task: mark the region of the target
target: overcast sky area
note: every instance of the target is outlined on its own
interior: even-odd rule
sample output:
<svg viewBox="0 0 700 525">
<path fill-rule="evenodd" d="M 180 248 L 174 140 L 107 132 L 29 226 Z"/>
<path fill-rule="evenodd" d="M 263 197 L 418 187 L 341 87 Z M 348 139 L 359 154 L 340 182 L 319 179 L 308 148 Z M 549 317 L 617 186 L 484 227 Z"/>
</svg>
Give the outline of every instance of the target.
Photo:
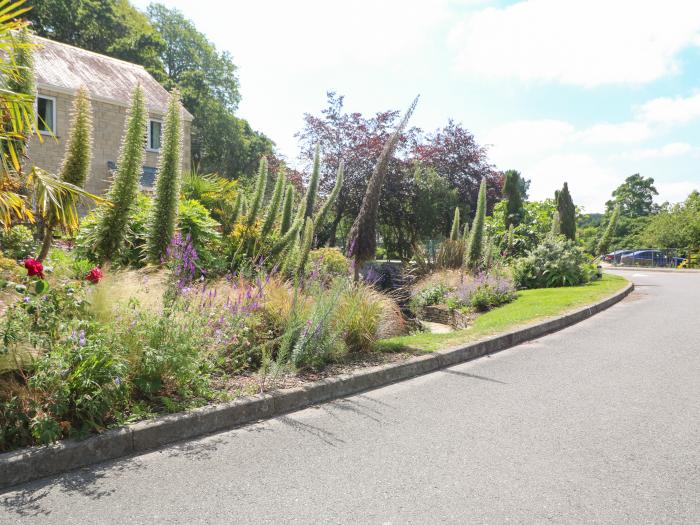
<svg viewBox="0 0 700 525">
<path fill-rule="evenodd" d="M 656 202 L 683 200 L 691 190 L 700 188 L 700 0 L 525 0 L 521 1 L 455 0 L 257 0 L 253 1 L 163 0 L 164 4 L 181 10 L 221 50 L 229 50 L 238 68 L 242 100 L 237 114 L 270 137 L 293 165 L 299 151 L 294 134 L 302 128 L 304 112 L 318 114 L 325 104 L 327 90 L 345 95 L 346 109 L 367 114 L 389 109 L 405 109 L 418 92 L 422 98 L 411 122 L 427 131 L 445 125 L 449 117 L 465 125 L 482 145 L 488 145 L 490 160 L 500 169 L 517 169 L 531 181 L 531 199 L 550 197 L 567 180 L 575 202 L 590 212 L 602 211 L 613 189 L 627 176 L 637 172 L 654 178 L 660 194 Z M 135 5 L 144 10 L 149 0 L 136 0 Z"/>
</svg>

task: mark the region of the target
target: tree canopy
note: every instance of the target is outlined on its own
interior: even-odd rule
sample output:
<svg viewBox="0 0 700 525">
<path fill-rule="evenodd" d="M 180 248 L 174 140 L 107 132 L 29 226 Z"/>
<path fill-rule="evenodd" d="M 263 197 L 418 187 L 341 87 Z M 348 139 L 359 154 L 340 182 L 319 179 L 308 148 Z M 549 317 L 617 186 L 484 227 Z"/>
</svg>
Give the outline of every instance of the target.
<svg viewBox="0 0 700 525">
<path fill-rule="evenodd" d="M 644 177 L 639 174 L 635 174 L 626 178 L 624 183 L 617 187 L 612 193 L 612 199 L 606 202 L 606 211 L 610 215 L 619 203 L 622 215 L 632 218 L 650 215 L 653 210 L 653 199 L 658 193 L 654 185 L 654 179 L 650 177 Z"/>
</svg>

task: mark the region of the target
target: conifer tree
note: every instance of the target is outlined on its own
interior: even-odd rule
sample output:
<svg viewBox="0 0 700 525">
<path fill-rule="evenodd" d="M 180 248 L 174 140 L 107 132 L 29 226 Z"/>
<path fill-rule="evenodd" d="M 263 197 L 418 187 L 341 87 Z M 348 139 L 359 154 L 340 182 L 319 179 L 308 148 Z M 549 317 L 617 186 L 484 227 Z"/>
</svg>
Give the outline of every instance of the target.
<svg viewBox="0 0 700 525">
<path fill-rule="evenodd" d="M 565 182 L 561 191 L 556 193 L 556 199 L 557 211 L 559 212 L 560 232 L 571 240 L 575 240 L 576 234 L 576 210 L 568 188 L 568 184 Z"/>
<path fill-rule="evenodd" d="M 165 255 L 166 251 L 172 240 L 176 227 L 182 168 L 182 113 L 179 90 L 175 89 L 171 94 L 164 122 L 162 148 L 155 183 L 155 198 L 148 229 L 147 250 L 149 260 L 154 263 L 159 263 Z"/>
<path fill-rule="evenodd" d="M 280 235 L 285 235 L 288 231 L 292 225 L 293 202 L 294 198 L 294 189 L 290 184 L 287 188 L 282 211 L 282 215 L 280 227 Z"/>
<path fill-rule="evenodd" d="M 261 234 L 263 236 L 267 235 L 272 229 L 279 213 L 279 209 L 284 192 L 286 179 L 284 171 L 280 168 L 273 193 L 267 212 L 265 221 L 262 227 Z"/>
<path fill-rule="evenodd" d="M 465 261 L 468 268 L 472 270 L 478 268 L 481 262 L 481 258 L 483 247 L 484 226 L 486 213 L 486 179 L 482 178 L 478 195 L 476 212 L 474 220 L 472 224 L 470 237 Z"/>
<path fill-rule="evenodd" d="M 418 102 L 418 97 L 416 97 L 394 132 L 386 142 L 372 173 L 358 214 L 349 232 L 347 244 L 347 254 L 354 259 L 354 278 L 356 282 L 359 278 L 359 272 L 363 263 L 374 257 L 376 250 L 376 226 L 377 212 L 381 190 L 385 180 L 389 163 L 402 133 Z"/>
<path fill-rule="evenodd" d="M 517 226 L 522 219 L 523 209 L 523 204 L 521 192 L 521 183 L 519 171 L 511 170 L 507 170 L 505 174 L 503 190 L 503 195 L 506 200 L 505 227 L 507 229 L 512 225 Z"/>
<path fill-rule="evenodd" d="M 92 111 L 88 90 L 83 86 L 78 91 L 73 101 L 71 117 L 71 125 L 68 136 L 65 156 L 59 171 L 59 175 L 62 180 L 82 188 L 85 184 L 89 174 L 92 152 Z"/>
<path fill-rule="evenodd" d="M 609 222 L 603 236 L 600 241 L 598 247 L 598 254 L 605 254 L 609 250 L 609 246 L 613 236 L 614 236 L 621 208 L 619 202 L 615 207 Z"/>
<path fill-rule="evenodd" d="M 320 170 L 320 147 L 317 143 L 315 151 L 311 176 L 306 195 L 303 218 L 309 218 L 313 216 L 313 211 L 319 182 Z"/>
<path fill-rule="evenodd" d="M 97 231 L 97 241 L 95 249 L 98 258 L 103 261 L 111 259 L 120 249 L 124 239 L 130 212 L 137 196 L 139 180 L 143 168 L 144 148 L 144 136 L 146 132 L 147 117 L 143 91 L 139 84 L 133 92 L 130 108 L 126 120 L 125 130 L 119 155 L 117 169 L 107 194 L 108 200 L 112 202 L 113 206 L 103 208 L 100 213 Z"/>
<path fill-rule="evenodd" d="M 260 160 L 258 172 L 258 177 L 256 183 L 252 200 L 248 214 L 246 223 L 248 227 L 252 226 L 255 222 L 262 206 L 268 175 L 268 163 L 267 158 L 263 156 Z"/>
<path fill-rule="evenodd" d="M 460 214 L 459 207 L 455 207 L 454 216 L 450 236 L 450 240 L 455 241 L 459 240 L 460 234 Z"/>
</svg>

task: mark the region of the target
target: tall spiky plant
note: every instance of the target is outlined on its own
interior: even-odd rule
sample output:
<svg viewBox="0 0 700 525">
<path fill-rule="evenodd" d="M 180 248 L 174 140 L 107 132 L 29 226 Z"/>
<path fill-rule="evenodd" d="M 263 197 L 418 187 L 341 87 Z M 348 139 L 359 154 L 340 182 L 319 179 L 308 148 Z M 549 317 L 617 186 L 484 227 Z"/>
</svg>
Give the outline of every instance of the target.
<svg viewBox="0 0 700 525">
<path fill-rule="evenodd" d="M 552 217 L 552 221 L 550 231 L 550 235 L 556 236 L 561 234 L 561 225 L 559 213 L 557 210 L 555 210 Z"/>
<path fill-rule="evenodd" d="M 79 187 L 84 187 L 90 170 L 92 147 L 92 109 L 88 90 L 83 85 L 78 91 L 74 99 L 71 116 L 71 126 L 68 136 L 65 156 L 59 171 L 60 179 Z"/>
<path fill-rule="evenodd" d="M 374 257 L 376 250 L 376 222 L 380 193 L 385 180 L 388 166 L 402 133 L 418 102 L 418 97 L 416 97 L 394 132 L 386 142 L 372 173 L 358 214 L 349 232 L 347 244 L 347 254 L 354 259 L 354 278 L 357 282 L 362 264 Z"/>
<path fill-rule="evenodd" d="M 243 197 L 241 192 L 239 191 L 236 196 L 232 209 L 230 220 L 230 224 L 233 225 L 235 224 L 241 215 L 243 204 Z"/>
<path fill-rule="evenodd" d="M 287 188 L 283 206 L 280 227 L 280 235 L 282 236 L 286 234 L 289 230 L 292 225 L 293 204 L 294 198 L 294 189 L 290 184 Z"/>
<path fill-rule="evenodd" d="M 470 231 L 469 226 L 469 222 L 465 221 L 463 229 L 462 238 L 462 240 L 466 243 L 468 242 Z"/>
<path fill-rule="evenodd" d="M 182 141 L 183 137 L 182 122 L 182 113 L 179 90 L 174 89 L 171 94 L 164 122 L 162 148 L 155 183 L 155 196 L 153 208 L 148 228 L 147 243 L 147 249 L 148 259 L 153 263 L 159 263 L 166 253 L 167 248 L 171 243 L 176 227 L 182 168 Z"/>
<path fill-rule="evenodd" d="M 144 148 L 144 136 L 146 132 L 147 115 L 145 106 L 143 89 L 138 85 L 132 94 L 131 105 L 127 115 L 125 129 L 119 156 L 116 174 L 113 179 L 107 194 L 108 200 L 113 203 L 113 207 L 106 207 L 101 210 L 97 232 L 96 254 L 100 260 L 109 260 L 117 253 L 121 246 L 125 236 L 129 215 L 137 195 L 140 176 L 143 168 Z"/>
<path fill-rule="evenodd" d="M 268 163 L 267 158 L 263 156 L 260 160 L 259 164 L 258 175 L 251 204 L 248 213 L 246 223 L 248 227 L 252 226 L 255 222 L 262 207 L 268 175 Z"/>
<path fill-rule="evenodd" d="M 67 139 L 67 144 L 64 156 L 59 172 L 59 179 L 80 188 L 84 187 L 90 170 L 92 146 L 92 125 L 91 106 L 87 89 L 81 86 L 74 99 L 71 114 L 71 122 Z M 43 261 L 46 257 L 50 249 L 56 224 L 55 217 L 51 216 L 45 218 L 44 225 L 44 236 L 41 249 L 37 259 Z"/>
<path fill-rule="evenodd" d="M 613 236 L 614 236 L 621 209 L 619 202 L 615 207 L 609 222 L 605 231 L 598 245 L 598 254 L 605 254 L 609 250 L 609 246 Z"/>
<path fill-rule="evenodd" d="M 314 223 L 312 218 L 306 218 L 305 221 L 302 236 L 300 240 L 298 257 L 295 272 L 296 277 L 300 280 L 303 276 L 306 265 L 313 242 L 314 232 Z"/>
<path fill-rule="evenodd" d="M 309 218 L 313 216 L 313 211 L 319 182 L 320 172 L 320 147 L 317 143 L 315 150 L 312 171 L 306 195 L 303 218 Z"/>
<path fill-rule="evenodd" d="M 486 179 L 482 178 L 478 195 L 476 212 L 474 220 L 472 224 L 470 237 L 465 262 L 468 268 L 473 270 L 479 267 L 481 263 L 481 258 L 483 247 L 484 226 L 486 213 Z"/>
<path fill-rule="evenodd" d="M 344 163 L 341 161 L 338 168 L 336 178 L 335 184 L 332 190 L 321 209 L 314 220 L 316 230 L 321 226 L 322 226 L 329 211 L 333 207 L 342 187 L 344 179 Z"/>
<path fill-rule="evenodd" d="M 286 180 L 285 172 L 280 168 L 274 190 L 267 210 L 266 217 L 261 230 L 261 235 L 264 236 L 268 234 L 272 229 L 279 213 L 279 209 L 284 192 Z"/>
<path fill-rule="evenodd" d="M 459 240 L 460 236 L 460 214 L 459 207 L 455 207 L 454 216 L 450 236 L 450 240 L 455 241 Z"/>
</svg>

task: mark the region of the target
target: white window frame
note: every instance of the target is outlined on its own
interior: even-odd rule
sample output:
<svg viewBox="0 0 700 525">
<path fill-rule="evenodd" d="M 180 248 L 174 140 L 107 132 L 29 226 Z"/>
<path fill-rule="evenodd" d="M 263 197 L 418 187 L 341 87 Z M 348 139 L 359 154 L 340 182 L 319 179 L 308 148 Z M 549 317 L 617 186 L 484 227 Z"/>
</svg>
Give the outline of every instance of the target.
<svg viewBox="0 0 700 525">
<path fill-rule="evenodd" d="M 57 136 L 57 122 L 56 118 L 57 114 L 57 101 L 56 97 L 46 95 L 38 94 L 36 98 L 35 105 L 36 120 L 37 130 L 41 135 Z M 38 129 L 40 121 L 38 111 L 38 103 L 40 98 L 52 101 L 52 118 L 53 128 L 50 130 L 40 130 Z"/>
<path fill-rule="evenodd" d="M 146 150 L 150 152 L 156 152 L 156 153 L 160 152 L 160 148 L 158 149 L 151 148 L 151 122 L 158 122 L 161 126 L 161 148 L 162 146 L 162 140 L 163 122 L 161 119 L 153 118 L 149 118 L 148 120 L 147 135 L 147 139 Z"/>
</svg>

